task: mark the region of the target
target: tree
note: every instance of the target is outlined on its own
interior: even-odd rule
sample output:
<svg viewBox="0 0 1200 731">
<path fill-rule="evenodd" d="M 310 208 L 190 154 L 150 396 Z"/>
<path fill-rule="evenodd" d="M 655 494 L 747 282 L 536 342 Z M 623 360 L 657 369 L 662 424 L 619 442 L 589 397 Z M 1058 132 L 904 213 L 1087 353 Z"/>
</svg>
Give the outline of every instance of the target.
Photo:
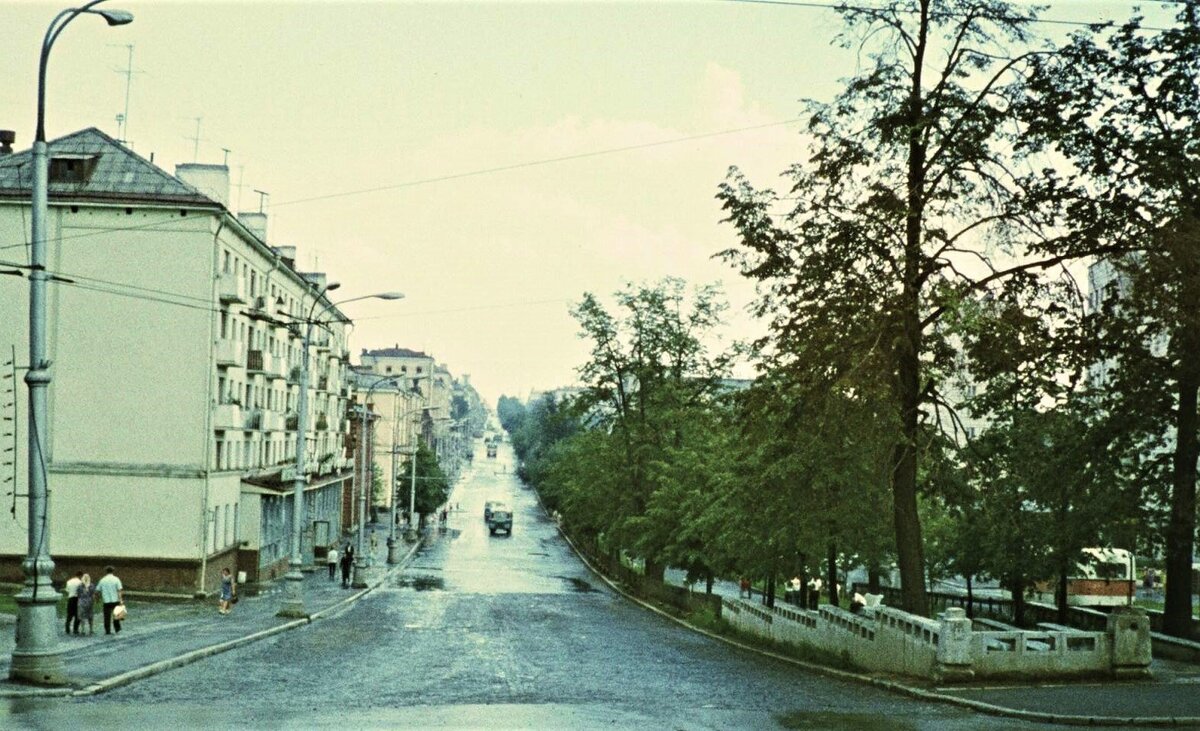
<svg viewBox="0 0 1200 731">
<path fill-rule="evenodd" d="M 1175 27 L 1151 33 L 1137 16 L 1114 31 L 1078 33 L 1060 54 L 1040 60 L 1028 112 L 1036 120 L 1025 143 L 1032 148 L 1058 151 L 1073 167 L 1061 174 L 1042 170 L 1040 198 L 1062 211 L 1071 235 L 1054 240 L 1050 253 L 1072 255 L 1103 242 L 1118 254 L 1110 261 L 1119 274 L 1099 315 L 1103 330 L 1101 357 L 1111 363 L 1107 412 L 1123 419 L 1126 430 L 1139 436 L 1128 463 L 1143 462 L 1154 502 L 1169 507 L 1166 532 L 1166 567 L 1169 578 L 1164 609 L 1164 632 L 1186 636 L 1191 626 L 1191 567 L 1196 526 L 1196 488 L 1200 435 L 1196 398 L 1200 389 L 1200 145 L 1200 9 L 1193 3 L 1180 4 Z"/>
<path fill-rule="evenodd" d="M 450 490 L 450 482 L 440 467 L 436 455 L 424 445 L 420 445 L 416 455 L 415 509 L 418 514 L 426 515 L 434 513 L 447 501 Z M 396 476 L 399 484 L 405 479 L 400 475 L 408 475 L 411 480 L 412 459 L 411 455 L 405 462 L 402 471 Z"/>
<path fill-rule="evenodd" d="M 663 530 L 648 531 L 648 509 L 663 477 L 663 454 L 669 449 L 682 450 L 698 410 L 706 409 L 728 371 L 733 351 L 713 354 L 710 349 L 726 306 L 714 286 L 698 286 L 689 293 L 683 280 L 668 278 L 652 285 L 628 286 L 616 294 L 617 314 L 610 313 L 593 294 L 587 292 L 572 313 L 581 325 L 581 336 L 591 342 L 591 357 L 578 371 L 585 388 L 578 401 L 592 428 L 604 430 L 614 444 L 603 452 L 611 457 L 607 470 L 617 476 L 621 491 L 613 505 L 616 513 L 605 533 L 618 545 L 637 549 L 646 559 L 646 575 L 661 578 L 668 547 Z"/>
<path fill-rule="evenodd" d="M 1006 43 L 1027 43 L 1028 9 L 1015 12 L 1005 3 L 992 0 L 918 0 L 840 9 L 847 23 L 842 45 L 859 47 L 866 55 L 865 71 L 849 81 L 831 104 L 810 104 L 810 156 L 789 169 L 791 210 L 780 221 L 772 208 L 784 200 L 772 190 L 756 191 L 735 168 L 718 194 L 743 246 L 723 253 L 748 276 L 765 284 L 759 312 L 771 315 L 771 338 L 777 361 L 824 358 L 830 383 L 874 360 L 888 376 L 890 409 L 895 423 L 890 473 L 896 549 L 906 610 L 927 615 L 923 547 L 918 501 L 922 410 L 939 401 L 936 374 L 951 353 L 937 324 L 962 296 L 1017 272 L 1048 265 L 1048 261 L 1022 261 L 1007 268 L 993 267 L 978 243 L 989 239 L 1019 247 L 1019 237 L 1039 231 L 1019 203 L 1019 182 L 1008 167 L 1016 132 L 1010 112 L 1024 91 L 1024 73 L 1036 51 L 1010 55 Z"/>
<path fill-rule="evenodd" d="M 501 395 L 497 405 L 497 415 L 500 421 L 502 428 L 511 434 L 515 434 L 520 428 L 521 424 L 525 417 L 526 410 L 524 405 L 518 398 Z"/>
</svg>

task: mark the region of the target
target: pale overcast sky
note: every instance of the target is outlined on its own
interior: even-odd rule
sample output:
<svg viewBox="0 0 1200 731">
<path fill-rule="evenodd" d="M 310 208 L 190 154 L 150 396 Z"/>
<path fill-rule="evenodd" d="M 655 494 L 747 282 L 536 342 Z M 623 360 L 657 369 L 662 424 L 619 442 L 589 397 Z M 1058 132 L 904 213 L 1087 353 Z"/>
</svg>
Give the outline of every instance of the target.
<svg viewBox="0 0 1200 731">
<path fill-rule="evenodd" d="M 217 3 L 111 0 L 107 6 L 133 11 L 133 25 L 108 29 L 100 19 L 78 18 L 55 45 L 49 71 L 47 133 L 52 138 L 94 125 L 117 137 L 116 115 L 124 108 L 126 47 L 135 45 L 128 137 L 135 150 L 168 170 L 193 158 L 196 117 L 201 117 L 198 162 L 221 163 L 228 148 L 234 199 L 245 210 L 258 209 L 257 189 L 269 192 L 269 244 L 298 246 L 300 268 L 325 270 L 346 298 L 386 290 L 403 290 L 406 300 L 347 304 L 346 313 L 356 319 L 353 350 L 398 345 L 427 350 L 458 374 L 468 373 L 486 399 L 570 384 L 587 351 L 567 310 L 585 290 L 607 295 L 623 284 L 674 275 L 696 283 L 723 280 L 733 306 L 731 336 L 758 333 L 741 311 L 753 290 L 710 255 L 734 243 L 713 196 L 729 165 L 737 164 L 763 185 L 799 156 L 800 98 L 828 98 L 855 67 L 855 58 L 829 45 L 841 23 L 831 10 L 728 2 L 652 3 Z M 0 2 L 0 127 L 18 130 L 17 149 L 28 148 L 32 135 L 38 48 L 47 23 L 66 3 Z M 1053 2 L 1050 18 L 1088 20 L 1126 17 L 1132 2 Z M 743 131 L 623 152 L 438 181 L 430 179 L 732 130 Z M 418 183 L 349 196 L 337 194 Z"/>
</svg>

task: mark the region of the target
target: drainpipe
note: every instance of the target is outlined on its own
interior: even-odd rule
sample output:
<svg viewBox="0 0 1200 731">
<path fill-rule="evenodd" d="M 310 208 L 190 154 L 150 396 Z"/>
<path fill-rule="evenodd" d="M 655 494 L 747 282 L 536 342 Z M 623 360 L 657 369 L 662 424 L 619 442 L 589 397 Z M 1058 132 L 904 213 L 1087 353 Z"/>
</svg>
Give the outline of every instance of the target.
<svg viewBox="0 0 1200 731">
<path fill-rule="evenodd" d="M 209 508 L 210 476 L 211 470 L 209 448 L 213 435 L 212 413 L 213 397 L 213 374 L 216 368 L 214 343 L 218 335 L 220 312 L 218 306 L 210 315 L 210 344 L 207 376 L 206 381 L 206 400 L 205 429 L 203 445 L 203 487 L 201 503 L 200 537 L 200 570 L 198 579 L 199 583 L 195 595 L 199 598 L 206 594 L 207 547 L 207 532 Z M 212 301 L 219 303 L 219 237 L 224 227 L 225 221 L 222 214 L 213 239 L 213 259 L 211 293 Z"/>
</svg>

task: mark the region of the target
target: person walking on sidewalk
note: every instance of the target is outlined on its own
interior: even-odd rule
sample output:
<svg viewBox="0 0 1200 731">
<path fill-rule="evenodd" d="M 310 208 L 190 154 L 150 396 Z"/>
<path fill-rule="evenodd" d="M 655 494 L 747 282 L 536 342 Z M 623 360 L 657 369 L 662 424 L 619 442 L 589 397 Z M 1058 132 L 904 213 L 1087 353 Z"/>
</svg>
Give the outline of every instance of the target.
<svg viewBox="0 0 1200 731">
<path fill-rule="evenodd" d="M 342 588 L 348 588 L 350 585 L 350 578 L 351 568 L 353 564 L 353 552 L 348 544 L 341 557 L 340 561 L 342 580 Z"/>
<path fill-rule="evenodd" d="M 66 616 L 65 625 L 65 633 L 78 635 L 80 627 L 78 615 L 78 603 L 77 590 L 80 585 L 83 573 L 77 571 L 75 575 L 68 579 L 64 587 L 64 592 L 67 598 Z"/>
<path fill-rule="evenodd" d="M 106 567 L 106 575 L 99 580 L 96 585 L 97 591 L 100 595 L 102 604 L 105 630 L 106 635 L 112 634 L 114 630 L 117 635 L 121 632 L 121 620 L 113 618 L 113 612 L 118 605 L 124 604 L 123 597 L 123 585 L 120 579 L 114 573 L 114 569 L 111 565 Z"/>
<path fill-rule="evenodd" d="M 330 547 L 327 552 L 327 559 L 328 575 L 329 581 L 335 581 L 338 565 L 338 552 L 336 547 Z"/>
<path fill-rule="evenodd" d="M 87 634 L 94 635 L 93 622 L 94 603 L 96 587 L 92 582 L 89 574 L 84 573 L 80 584 L 77 590 L 77 623 L 87 623 Z"/>
<path fill-rule="evenodd" d="M 236 583 L 233 578 L 230 569 L 227 567 L 222 569 L 219 608 L 219 613 L 223 615 L 229 614 L 236 596 Z"/>
</svg>

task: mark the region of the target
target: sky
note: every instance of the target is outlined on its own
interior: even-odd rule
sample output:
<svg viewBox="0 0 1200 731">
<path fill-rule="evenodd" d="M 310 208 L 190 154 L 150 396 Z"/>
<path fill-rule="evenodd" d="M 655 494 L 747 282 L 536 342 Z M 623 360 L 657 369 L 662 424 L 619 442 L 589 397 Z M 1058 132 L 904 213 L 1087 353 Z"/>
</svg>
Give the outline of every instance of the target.
<svg viewBox="0 0 1200 731">
<path fill-rule="evenodd" d="M 297 246 L 300 269 L 326 271 L 345 299 L 395 289 L 407 295 L 399 302 L 366 301 L 345 305 L 354 321 L 351 352 L 395 345 L 424 350 L 473 383 L 486 400 L 572 384 L 589 351 L 568 311 L 585 291 L 607 297 L 627 283 L 652 282 L 666 276 L 723 285 L 731 306 L 726 338 L 756 337 L 763 328 L 744 312 L 754 288 L 712 255 L 737 243 L 714 197 L 731 164 L 742 168 L 757 185 L 783 187 L 778 174 L 802 156 L 802 99 L 828 100 L 858 67 L 858 57 L 831 44 L 842 25 L 828 9 L 738 2 L 522 3 L 147 2 L 112 0 L 106 5 L 135 13 L 133 24 L 110 29 L 99 18 L 79 18 L 59 37 L 50 61 L 47 86 L 47 133 L 52 139 L 92 125 L 118 137 L 116 117 L 126 106 L 128 43 L 134 46 L 126 138 L 135 150 L 169 171 L 182 162 L 229 163 L 234 208 L 257 211 L 264 190 L 269 244 Z M 34 122 L 38 49 L 47 25 L 64 4 L 0 0 L 0 128 L 17 130 L 17 150 L 29 147 Z M 1134 3 L 1105 0 L 1051 2 L 1046 18 L 1082 21 L 1126 18 Z"/>
</svg>

